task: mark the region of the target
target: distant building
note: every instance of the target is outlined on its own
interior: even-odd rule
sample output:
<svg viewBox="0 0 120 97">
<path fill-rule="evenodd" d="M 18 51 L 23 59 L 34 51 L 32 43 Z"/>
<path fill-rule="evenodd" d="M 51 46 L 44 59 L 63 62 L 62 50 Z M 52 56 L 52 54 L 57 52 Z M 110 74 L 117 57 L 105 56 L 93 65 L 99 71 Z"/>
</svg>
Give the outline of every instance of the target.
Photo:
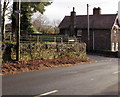
<svg viewBox="0 0 120 97">
<path fill-rule="evenodd" d="M 8 32 L 12 32 L 12 24 L 6 24 L 6 29 L 5 27 L 6 30 L 4 31 Z"/>
<path fill-rule="evenodd" d="M 73 11 L 71 12 L 71 16 L 65 16 L 63 20 L 62 21 L 59 26 L 60 32 L 61 35 L 74 36 L 76 36 L 79 40 L 79 38 L 84 42 L 87 44 L 87 49 L 94 50 L 114 51 L 118 51 L 118 32 L 119 26 L 117 20 L 117 14 L 101 14 L 101 8 L 99 7 L 93 9 L 93 15 L 89 15 L 89 25 L 90 31 L 89 38 L 90 38 L 88 43 L 88 30 L 87 32 L 88 24 L 88 19 L 87 15 L 77 15 L 73 7 Z M 89 46 L 88 44 L 89 42 Z"/>
</svg>

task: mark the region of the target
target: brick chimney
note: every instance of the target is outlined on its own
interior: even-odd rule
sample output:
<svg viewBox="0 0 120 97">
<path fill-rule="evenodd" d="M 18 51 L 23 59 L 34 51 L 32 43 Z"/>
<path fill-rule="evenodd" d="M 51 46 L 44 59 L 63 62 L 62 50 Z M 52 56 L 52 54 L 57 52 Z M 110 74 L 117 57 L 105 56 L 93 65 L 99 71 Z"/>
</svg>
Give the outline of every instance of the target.
<svg viewBox="0 0 120 97">
<path fill-rule="evenodd" d="M 70 21 L 70 36 L 74 36 L 75 34 L 76 21 L 76 15 L 75 8 L 73 6 L 73 11 L 71 12 Z"/>
<path fill-rule="evenodd" d="M 93 10 L 93 15 L 100 15 L 101 13 L 101 8 L 99 6 L 98 8 L 94 7 Z"/>
</svg>

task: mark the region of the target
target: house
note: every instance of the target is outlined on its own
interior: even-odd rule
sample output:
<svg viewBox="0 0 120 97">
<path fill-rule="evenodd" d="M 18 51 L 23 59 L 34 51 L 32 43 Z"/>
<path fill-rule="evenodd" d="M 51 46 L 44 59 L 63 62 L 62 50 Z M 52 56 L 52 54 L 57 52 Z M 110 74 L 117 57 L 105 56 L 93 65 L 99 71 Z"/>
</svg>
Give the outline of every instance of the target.
<svg viewBox="0 0 120 97">
<path fill-rule="evenodd" d="M 101 8 L 99 7 L 97 8 L 93 8 L 93 15 L 89 15 L 89 34 L 88 31 L 88 16 L 86 15 L 76 15 L 75 8 L 73 8 L 73 11 L 72 11 L 70 16 L 65 16 L 63 20 L 62 21 L 59 26 L 60 32 L 59 34 L 69 36 L 74 36 L 76 37 L 87 44 L 87 49 L 91 50 L 110 51 L 118 51 L 118 30 L 119 28 L 117 14 L 101 14 Z"/>
<path fill-rule="evenodd" d="M 8 32 L 12 32 L 12 25 L 9 23 L 5 25 L 6 27 L 6 34 Z"/>
</svg>

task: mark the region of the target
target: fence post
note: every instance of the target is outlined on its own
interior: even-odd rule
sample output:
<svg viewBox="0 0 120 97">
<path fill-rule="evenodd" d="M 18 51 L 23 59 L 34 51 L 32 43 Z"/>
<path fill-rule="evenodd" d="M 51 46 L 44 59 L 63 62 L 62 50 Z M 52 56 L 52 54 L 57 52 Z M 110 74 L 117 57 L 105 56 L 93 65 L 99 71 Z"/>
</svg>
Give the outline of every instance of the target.
<svg viewBox="0 0 120 97">
<path fill-rule="evenodd" d="M 68 45 L 69 43 L 69 35 L 68 37 Z"/>
<path fill-rule="evenodd" d="M 61 43 L 63 43 L 63 38 L 61 36 Z"/>
<path fill-rule="evenodd" d="M 31 44 L 32 40 L 31 41 L 32 37 L 31 34 L 29 40 L 29 44 L 30 48 L 29 46 L 30 51 L 30 55 L 31 59 L 33 59 L 32 54 L 32 47 L 31 49 L 32 43 Z"/>
<path fill-rule="evenodd" d="M 56 37 L 54 37 L 54 42 L 56 42 Z"/>
<path fill-rule="evenodd" d="M 42 36 L 40 36 L 40 41 L 42 44 Z"/>
<path fill-rule="evenodd" d="M 39 36 L 37 36 L 37 43 L 39 43 Z"/>
</svg>

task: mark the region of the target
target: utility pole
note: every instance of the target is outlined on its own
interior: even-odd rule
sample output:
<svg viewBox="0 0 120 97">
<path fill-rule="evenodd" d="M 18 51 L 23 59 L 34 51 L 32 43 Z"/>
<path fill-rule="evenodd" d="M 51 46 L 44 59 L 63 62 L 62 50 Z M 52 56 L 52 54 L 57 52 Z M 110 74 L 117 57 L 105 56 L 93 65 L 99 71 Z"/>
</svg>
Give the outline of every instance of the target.
<svg viewBox="0 0 120 97">
<path fill-rule="evenodd" d="M 17 4 L 16 17 L 17 15 L 16 22 L 17 27 L 17 31 L 16 35 L 17 33 L 16 39 L 17 37 L 16 41 L 17 39 L 16 43 L 16 47 L 17 45 L 16 50 L 16 61 L 19 61 L 20 57 L 20 7 L 21 3 L 20 5 L 20 0 L 18 0 Z"/>
<path fill-rule="evenodd" d="M 17 34 L 16 33 L 16 27 L 17 29 L 16 24 L 16 20 L 17 20 L 15 16 L 12 16 L 12 37 L 15 38 Z M 17 14 L 15 12 L 16 9 L 17 11 L 17 5 L 16 7 L 17 3 L 17 2 L 14 1 L 16 0 L 13 0 L 13 15 Z M 14 38 L 13 40 L 15 40 Z"/>
<path fill-rule="evenodd" d="M 87 18 L 88 22 L 88 28 L 87 26 L 88 35 L 88 47 L 87 45 L 88 49 L 88 53 L 90 50 L 90 34 L 89 27 L 90 29 L 89 24 L 89 4 L 87 4 L 87 16 L 88 20 Z"/>
<path fill-rule="evenodd" d="M 118 56 L 120 59 L 120 37 L 119 39 L 120 35 L 120 27 L 118 30 Z M 118 20 L 120 26 L 120 0 L 118 3 Z"/>
<path fill-rule="evenodd" d="M 94 32 L 93 30 L 93 49 L 94 51 L 95 47 L 94 43 L 95 45 L 95 40 L 94 36 L 95 38 Z"/>
</svg>

